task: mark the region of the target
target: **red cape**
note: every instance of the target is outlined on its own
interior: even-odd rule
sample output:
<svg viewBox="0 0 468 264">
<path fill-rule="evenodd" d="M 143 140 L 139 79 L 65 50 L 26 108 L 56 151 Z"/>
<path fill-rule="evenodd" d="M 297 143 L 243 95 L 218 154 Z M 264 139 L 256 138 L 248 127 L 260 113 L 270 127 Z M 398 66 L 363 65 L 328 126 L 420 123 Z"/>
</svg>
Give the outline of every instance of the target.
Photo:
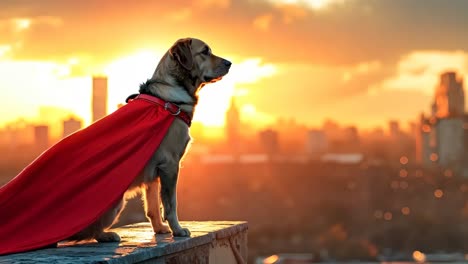
<svg viewBox="0 0 468 264">
<path fill-rule="evenodd" d="M 68 238 L 91 224 L 120 199 L 131 183 L 144 167 L 163 139 L 175 117 L 162 107 L 146 100 L 133 100 L 115 112 L 86 128 L 75 133 L 64 139 L 46 151 L 8 183 L 0 188 L 0 255 L 36 249 L 43 247 Z"/>
</svg>

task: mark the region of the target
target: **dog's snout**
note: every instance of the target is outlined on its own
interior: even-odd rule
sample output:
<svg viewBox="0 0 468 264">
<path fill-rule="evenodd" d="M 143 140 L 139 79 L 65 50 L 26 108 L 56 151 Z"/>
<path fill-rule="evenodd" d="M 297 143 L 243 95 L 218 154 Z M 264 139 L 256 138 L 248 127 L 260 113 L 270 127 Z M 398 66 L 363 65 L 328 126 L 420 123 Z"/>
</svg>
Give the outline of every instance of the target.
<svg viewBox="0 0 468 264">
<path fill-rule="evenodd" d="M 223 59 L 223 63 L 225 66 L 229 67 L 233 64 L 231 62 L 225 59 Z"/>
</svg>

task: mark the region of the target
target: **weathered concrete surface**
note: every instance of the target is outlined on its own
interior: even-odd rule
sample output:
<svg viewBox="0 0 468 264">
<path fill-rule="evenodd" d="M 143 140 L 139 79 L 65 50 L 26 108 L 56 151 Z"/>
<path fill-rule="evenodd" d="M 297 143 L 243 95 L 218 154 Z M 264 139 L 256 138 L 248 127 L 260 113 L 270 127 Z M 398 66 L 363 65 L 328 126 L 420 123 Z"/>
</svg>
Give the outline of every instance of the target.
<svg viewBox="0 0 468 264">
<path fill-rule="evenodd" d="M 234 261 L 235 251 L 245 260 L 247 259 L 247 222 L 221 221 L 191 222 L 184 221 L 181 225 L 189 228 L 192 234 L 190 238 L 175 238 L 170 234 L 166 234 L 154 236 L 150 223 L 140 223 L 112 229 L 121 235 L 122 241 L 118 243 L 98 243 L 94 240 L 77 243 L 61 242 L 58 248 L 40 250 L 4 256 L 0 256 L 0 263 L 46 263 L 50 264 L 57 263 L 63 264 L 72 263 L 115 263 L 119 264 L 142 263 L 238 263 Z M 231 245 L 236 248 L 231 250 Z"/>
</svg>

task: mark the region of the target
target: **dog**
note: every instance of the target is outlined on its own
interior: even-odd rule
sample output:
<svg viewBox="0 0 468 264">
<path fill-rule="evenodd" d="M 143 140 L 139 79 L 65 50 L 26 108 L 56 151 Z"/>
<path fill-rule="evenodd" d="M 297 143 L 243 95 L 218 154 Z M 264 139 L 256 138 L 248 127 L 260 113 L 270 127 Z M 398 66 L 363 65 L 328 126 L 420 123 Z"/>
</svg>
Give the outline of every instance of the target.
<svg viewBox="0 0 468 264">
<path fill-rule="evenodd" d="M 172 232 L 173 236 L 184 237 L 190 236 L 190 231 L 180 225 L 177 214 L 177 204 L 176 193 L 180 162 L 185 153 L 191 139 L 188 125 L 177 117 L 170 127 L 168 132 L 159 147 L 152 156 L 140 175 L 136 178 L 122 199 L 91 225 L 69 238 L 69 240 L 80 240 L 95 239 L 99 242 L 120 242 L 120 237 L 117 233 L 106 231 L 115 222 L 125 205 L 125 201 L 132 193 L 140 191 L 143 199 L 146 216 L 150 221 L 155 234 Z M 192 117 L 198 102 L 198 92 L 206 84 L 218 81 L 227 74 L 231 66 L 231 62 L 213 54 L 211 48 L 204 42 L 195 38 L 184 38 L 177 41 L 164 55 L 157 66 L 151 79 L 144 84 L 140 86 L 140 94 L 148 94 L 178 105 L 180 109 Z M 161 216 L 161 200 L 164 211 L 164 222 Z"/>
</svg>

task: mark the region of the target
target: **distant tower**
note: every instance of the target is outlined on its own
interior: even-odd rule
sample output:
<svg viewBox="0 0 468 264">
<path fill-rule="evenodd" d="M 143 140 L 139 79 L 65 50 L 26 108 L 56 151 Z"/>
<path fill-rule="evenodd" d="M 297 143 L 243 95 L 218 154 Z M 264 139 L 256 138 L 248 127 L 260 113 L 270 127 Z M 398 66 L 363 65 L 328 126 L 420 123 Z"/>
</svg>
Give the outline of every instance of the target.
<svg viewBox="0 0 468 264">
<path fill-rule="evenodd" d="M 82 122 L 75 118 L 71 117 L 67 120 L 64 120 L 63 123 L 63 133 L 62 137 L 64 138 L 73 133 L 79 130 L 82 126 Z"/>
<path fill-rule="evenodd" d="M 36 149 L 43 151 L 47 149 L 49 145 L 49 127 L 46 125 L 39 125 L 34 127 L 34 141 Z"/>
<path fill-rule="evenodd" d="M 92 121 L 94 122 L 106 116 L 107 114 L 107 77 L 93 77 L 93 82 L 92 105 Z"/>
<path fill-rule="evenodd" d="M 279 149 L 278 138 L 278 132 L 274 130 L 270 129 L 269 129 L 259 132 L 259 138 L 263 149 L 267 154 L 272 155 L 277 153 Z"/>
<path fill-rule="evenodd" d="M 359 135 L 358 130 L 356 126 L 349 126 L 345 128 L 344 128 L 343 132 L 345 136 L 345 141 L 352 144 L 359 144 Z"/>
<path fill-rule="evenodd" d="M 391 120 L 390 122 L 389 120 L 389 131 L 390 137 L 394 138 L 398 138 L 400 135 L 400 129 L 399 122 L 395 120 Z"/>
<path fill-rule="evenodd" d="M 435 153 L 437 156 L 437 131 L 435 127 L 431 124 L 430 119 L 425 117 L 424 113 L 421 113 L 420 116 L 415 137 L 416 153 L 416 161 L 421 164 L 427 167 L 432 166 L 435 162 Z"/>
<path fill-rule="evenodd" d="M 442 73 L 440 77 L 440 82 L 436 89 L 435 96 L 435 101 L 434 103 L 435 107 L 434 111 L 437 118 L 441 118 L 462 117 L 464 113 L 465 101 L 463 85 L 463 81 L 457 77 L 455 72 L 449 72 Z"/>
<path fill-rule="evenodd" d="M 234 98 L 232 98 L 230 107 L 226 113 L 226 129 L 227 143 L 231 146 L 229 147 L 235 148 L 240 142 L 240 135 L 239 131 L 240 127 L 240 117 L 239 112 L 235 104 Z"/>
<path fill-rule="evenodd" d="M 463 82 L 462 78 L 457 76 L 455 72 L 448 71 L 441 74 L 439 83 L 436 88 L 434 100 L 432 107 L 432 112 L 431 116 L 427 118 L 422 115 L 419 128 L 420 134 L 417 140 L 417 159 L 427 166 L 435 165 L 458 170 L 464 167 L 466 156 L 468 149 L 465 149 L 466 140 L 468 140 L 468 136 L 465 130 L 465 115 L 464 111 L 465 105 Z"/>
<path fill-rule="evenodd" d="M 315 155 L 322 154 L 326 152 L 329 146 L 329 143 L 326 134 L 324 130 L 316 129 L 312 129 L 308 131 L 306 145 L 306 152 L 311 155 Z"/>
</svg>

